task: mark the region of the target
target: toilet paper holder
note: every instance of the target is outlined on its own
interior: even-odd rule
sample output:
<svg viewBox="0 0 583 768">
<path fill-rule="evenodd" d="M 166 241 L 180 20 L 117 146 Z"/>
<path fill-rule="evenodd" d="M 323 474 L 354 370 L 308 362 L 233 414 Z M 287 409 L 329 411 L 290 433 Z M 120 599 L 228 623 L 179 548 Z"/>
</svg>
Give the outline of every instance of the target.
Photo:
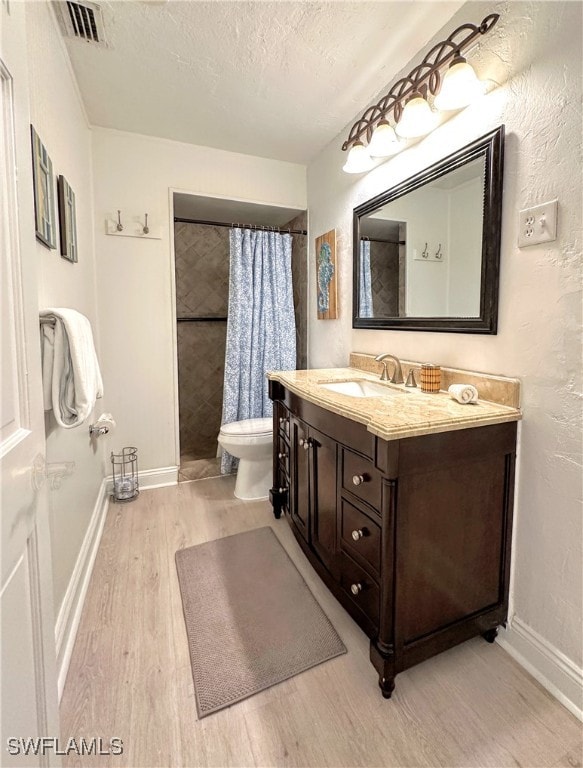
<svg viewBox="0 0 583 768">
<path fill-rule="evenodd" d="M 110 413 L 103 413 L 95 422 L 89 426 L 89 433 L 91 437 L 97 437 L 108 434 L 111 429 L 115 426 L 115 421 Z"/>
<path fill-rule="evenodd" d="M 109 425 L 103 425 L 99 426 L 97 423 L 89 426 L 89 433 L 91 437 L 98 437 L 109 433 Z"/>
</svg>

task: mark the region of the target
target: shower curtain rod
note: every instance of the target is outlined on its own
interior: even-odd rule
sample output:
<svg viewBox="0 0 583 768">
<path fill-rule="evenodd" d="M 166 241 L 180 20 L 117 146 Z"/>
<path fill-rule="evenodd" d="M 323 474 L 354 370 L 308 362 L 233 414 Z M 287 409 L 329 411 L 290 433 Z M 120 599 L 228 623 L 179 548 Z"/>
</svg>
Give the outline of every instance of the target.
<svg viewBox="0 0 583 768">
<path fill-rule="evenodd" d="M 173 222 L 199 224 L 220 227 L 235 228 L 233 227 L 242 228 L 255 229 L 269 231 L 285 234 L 307 235 L 307 231 L 303 230 L 280 229 L 280 228 L 266 226 L 245 224 L 213 221 L 192 219 L 180 217 L 175 217 Z"/>
<path fill-rule="evenodd" d="M 372 238 L 365 236 L 361 236 L 360 239 L 362 241 L 377 242 L 382 243 L 402 245 L 406 245 L 406 241 L 395 241 L 383 239 L 376 238 Z"/>
</svg>

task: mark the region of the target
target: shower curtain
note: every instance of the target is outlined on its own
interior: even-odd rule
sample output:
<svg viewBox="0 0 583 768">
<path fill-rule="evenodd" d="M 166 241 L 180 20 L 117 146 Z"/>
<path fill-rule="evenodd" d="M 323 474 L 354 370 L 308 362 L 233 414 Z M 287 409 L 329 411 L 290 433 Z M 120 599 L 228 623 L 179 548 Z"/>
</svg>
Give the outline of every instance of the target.
<svg viewBox="0 0 583 768">
<path fill-rule="evenodd" d="M 230 259 L 229 296 L 222 424 L 252 418 L 272 416 L 272 404 L 268 396 L 266 370 L 296 370 L 296 336 L 291 265 L 292 235 L 273 232 L 234 228 L 230 232 Z M 232 471 L 235 459 L 223 450 L 221 469 L 222 474 Z"/>
<path fill-rule="evenodd" d="M 366 240 L 361 240 L 360 249 L 360 262 L 359 317 L 362 318 L 373 317 L 372 289 L 371 280 L 370 251 L 370 241 Z"/>
</svg>

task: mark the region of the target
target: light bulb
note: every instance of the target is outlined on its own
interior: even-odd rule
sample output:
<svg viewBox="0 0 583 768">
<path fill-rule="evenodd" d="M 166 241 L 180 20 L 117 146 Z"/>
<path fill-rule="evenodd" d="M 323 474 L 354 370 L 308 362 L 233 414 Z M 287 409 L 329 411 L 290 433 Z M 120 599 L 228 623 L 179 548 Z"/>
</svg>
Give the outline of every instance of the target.
<svg viewBox="0 0 583 768">
<path fill-rule="evenodd" d="M 374 163 L 370 156 L 366 148 L 361 141 L 356 141 L 350 149 L 345 165 L 343 166 L 343 170 L 348 173 L 362 173 L 371 169 L 374 165 Z"/>
<path fill-rule="evenodd" d="M 432 111 L 428 103 L 419 92 L 414 92 L 405 105 L 401 118 L 396 126 L 396 131 L 399 136 L 406 139 L 422 137 L 429 133 L 437 124 L 437 117 Z"/>
<path fill-rule="evenodd" d="M 395 154 L 400 150 L 401 146 L 394 130 L 387 121 L 383 119 L 379 123 L 374 130 L 371 140 L 368 146 L 368 151 L 371 156 L 380 158 L 387 157 Z"/>
<path fill-rule="evenodd" d="M 440 91 L 435 100 L 435 106 L 440 110 L 458 110 L 467 106 L 484 92 L 484 85 L 477 77 L 471 65 L 461 56 L 456 56 L 452 62 L 444 77 Z"/>
</svg>

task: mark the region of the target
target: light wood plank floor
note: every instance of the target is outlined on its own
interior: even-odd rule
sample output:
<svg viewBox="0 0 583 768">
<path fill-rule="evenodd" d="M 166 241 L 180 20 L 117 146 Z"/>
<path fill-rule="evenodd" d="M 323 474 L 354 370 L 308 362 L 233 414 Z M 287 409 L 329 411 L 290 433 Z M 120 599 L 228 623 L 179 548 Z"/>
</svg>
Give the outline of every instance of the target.
<svg viewBox="0 0 583 768">
<path fill-rule="evenodd" d="M 111 505 L 78 633 L 61 706 L 63 739 L 119 736 L 125 745 L 122 757 L 68 757 L 67 765 L 142 766 L 471 766 L 570 767 L 581 765 L 581 725 L 499 647 L 477 638 L 399 675 L 392 701 L 381 699 L 375 672 L 368 659 L 368 640 L 326 589 L 301 552 L 285 520 L 275 521 L 267 502 L 242 502 L 233 498 L 234 477 L 198 481 L 144 492 L 130 505 Z M 348 653 L 203 720 L 197 720 L 186 637 L 174 559 L 176 549 L 265 525 L 271 525 L 342 637 Z"/>
</svg>

